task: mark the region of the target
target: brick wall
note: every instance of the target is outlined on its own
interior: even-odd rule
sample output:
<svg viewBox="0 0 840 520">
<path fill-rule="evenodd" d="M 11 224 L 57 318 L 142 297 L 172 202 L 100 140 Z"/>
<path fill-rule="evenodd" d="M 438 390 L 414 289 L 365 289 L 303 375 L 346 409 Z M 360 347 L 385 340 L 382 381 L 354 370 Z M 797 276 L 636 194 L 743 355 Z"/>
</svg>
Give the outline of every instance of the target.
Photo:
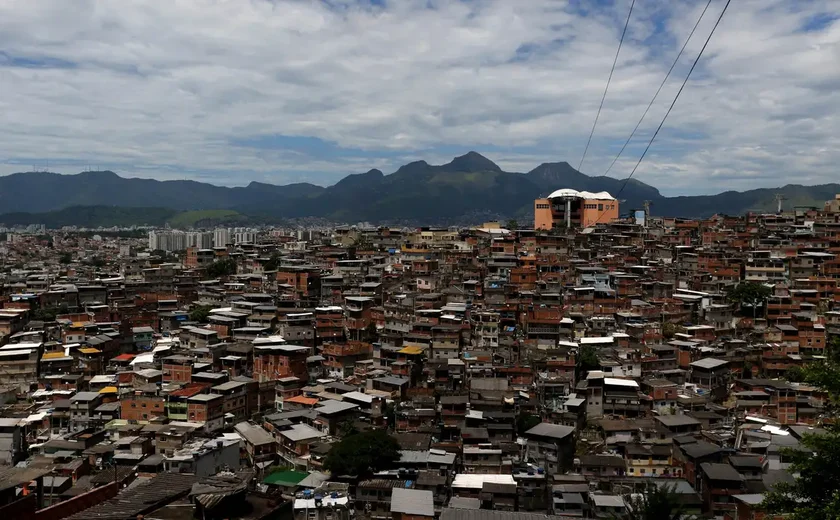
<svg viewBox="0 0 840 520">
<path fill-rule="evenodd" d="M 149 420 L 156 416 L 161 416 L 165 415 L 165 402 L 163 397 L 155 396 L 135 396 L 123 396 L 120 402 L 121 406 L 121 419 L 137 421 L 142 421 Z"/>
<path fill-rule="evenodd" d="M 183 383 L 190 383 L 192 374 L 192 365 L 172 364 L 164 364 L 162 367 L 163 374 L 162 379 L 163 382 Z"/>
</svg>

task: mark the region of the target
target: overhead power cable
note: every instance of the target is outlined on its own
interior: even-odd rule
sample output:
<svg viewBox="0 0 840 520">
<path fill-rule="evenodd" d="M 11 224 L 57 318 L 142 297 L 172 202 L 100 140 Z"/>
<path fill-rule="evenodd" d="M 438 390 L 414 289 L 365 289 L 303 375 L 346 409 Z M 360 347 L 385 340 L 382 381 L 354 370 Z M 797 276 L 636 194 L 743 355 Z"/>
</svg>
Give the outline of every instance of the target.
<svg viewBox="0 0 840 520">
<path fill-rule="evenodd" d="M 624 181 L 615 198 L 617 201 L 621 194 L 635 173 L 665 122 L 688 81 L 692 73 L 703 54 L 707 46 L 720 23 L 732 0 L 727 0 L 720 14 L 704 44 L 693 63 L 686 77 L 664 116 L 633 169 L 630 174 Z M 606 213 L 602 213 L 602 215 L 597 219 L 593 225 L 598 223 Z"/>
<path fill-rule="evenodd" d="M 686 77 L 664 116 L 633 169 L 630 174 L 625 180 L 616 197 L 617 199 L 629 181 L 633 176 L 646 155 L 651 146 L 661 129 L 687 83 L 692 73 L 721 21 L 732 0 L 727 0 L 722 11 L 705 42 L 693 63 Z"/>
<path fill-rule="evenodd" d="M 681 48 L 646 109 L 637 123 L 635 127 L 621 148 L 618 153 L 604 173 L 603 176 L 608 174 L 627 147 L 638 130 L 645 118 L 664 86 L 681 57 L 686 47 L 696 30 L 713 0 L 708 0 L 705 6 L 687 38 Z"/>
<path fill-rule="evenodd" d="M 614 60 L 608 78 L 604 92 L 598 108 L 593 126 L 588 139 L 581 159 L 579 164 L 578 171 L 580 171 L 585 158 L 597 125 L 602 108 L 604 104 L 605 100 L 621 49 L 627 30 L 635 2 L 635 0 L 632 0 L 622 33 Z"/>
</svg>

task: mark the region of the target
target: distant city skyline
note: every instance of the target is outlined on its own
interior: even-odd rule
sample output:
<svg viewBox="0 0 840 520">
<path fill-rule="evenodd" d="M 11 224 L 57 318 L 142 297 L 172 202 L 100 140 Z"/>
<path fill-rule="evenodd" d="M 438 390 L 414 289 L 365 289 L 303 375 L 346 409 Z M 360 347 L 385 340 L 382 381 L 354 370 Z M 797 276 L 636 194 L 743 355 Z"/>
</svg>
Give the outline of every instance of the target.
<svg viewBox="0 0 840 520">
<path fill-rule="evenodd" d="M 630 1 L 363 1 L 301 2 L 280 0 L 110 3 L 11 0 L 0 5 L 0 83 L 4 124 L 0 131 L 0 175 L 36 168 L 70 174 L 91 168 L 113 170 L 126 177 L 189 179 L 229 186 L 252 182 L 333 184 L 346 175 L 376 168 L 388 173 L 415 159 L 441 164 L 472 149 L 484 154 L 506 171 L 527 171 L 544 162 L 566 161 L 577 168 L 616 50 Z M 733 2 L 681 97 L 635 178 L 659 188 L 664 195 L 714 193 L 795 183 L 820 184 L 836 181 L 840 152 L 840 67 L 840 14 L 829 0 L 741 0 Z M 706 3 L 682 0 L 670 2 L 637 2 L 590 149 L 581 171 L 589 175 L 602 175 L 636 123 Z M 634 142 L 609 174 L 626 178 L 687 71 L 725 2 L 714 0 Z"/>
</svg>

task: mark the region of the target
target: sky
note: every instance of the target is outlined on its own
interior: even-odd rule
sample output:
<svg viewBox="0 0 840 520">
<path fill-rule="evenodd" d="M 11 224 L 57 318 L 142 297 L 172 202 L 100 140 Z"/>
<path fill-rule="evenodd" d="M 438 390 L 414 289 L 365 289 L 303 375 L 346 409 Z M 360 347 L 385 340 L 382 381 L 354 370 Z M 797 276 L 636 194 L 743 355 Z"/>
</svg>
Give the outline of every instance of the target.
<svg viewBox="0 0 840 520">
<path fill-rule="evenodd" d="M 631 0 L 0 0 L 0 175 L 36 169 L 67 173 L 106 168 L 128 177 L 191 179 L 232 186 L 251 182 L 333 184 L 346 175 L 377 168 L 388 174 L 418 158 L 438 165 L 474 149 L 509 171 L 526 172 L 544 162 L 566 161 L 578 167 L 614 58 Z M 734 0 L 635 178 L 655 186 L 665 195 L 718 193 L 724 190 L 840 182 L 840 0 Z M 637 0 L 593 140 L 581 171 L 602 176 L 635 125 L 706 4 L 705 0 Z M 626 178 L 670 103 L 723 7 L 724 0 L 714 0 L 636 137 L 609 175 Z"/>
</svg>

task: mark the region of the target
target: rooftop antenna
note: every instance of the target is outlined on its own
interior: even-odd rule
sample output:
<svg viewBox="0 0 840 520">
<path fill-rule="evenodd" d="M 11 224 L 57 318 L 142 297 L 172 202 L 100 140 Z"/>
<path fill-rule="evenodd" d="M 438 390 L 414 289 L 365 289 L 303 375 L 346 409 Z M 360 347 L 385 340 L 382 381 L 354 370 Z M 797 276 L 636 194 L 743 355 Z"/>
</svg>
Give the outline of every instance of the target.
<svg viewBox="0 0 840 520">
<path fill-rule="evenodd" d="M 777 214 L 781 214 L 782 212 L 782 202 L 783 200 L 787 200 L 783 193 L 779 192 L 775 194 L 775 199 L 777 203 Z"/>
</svg>

